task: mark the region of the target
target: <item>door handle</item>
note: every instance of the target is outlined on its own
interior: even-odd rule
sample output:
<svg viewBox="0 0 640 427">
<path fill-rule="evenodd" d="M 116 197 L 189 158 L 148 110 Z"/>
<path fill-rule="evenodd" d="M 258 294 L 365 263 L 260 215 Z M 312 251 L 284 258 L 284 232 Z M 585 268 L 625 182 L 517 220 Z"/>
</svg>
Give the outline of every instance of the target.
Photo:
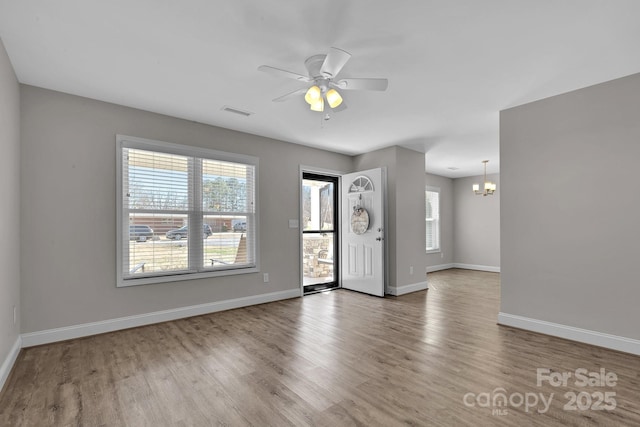
<svg viewBox="0 0 640 427">
<path fill-rule="evenodd" d="M 383 239 L 383 237 L 377 237 L 376 240 L 378 241 L 382 241 Z"/>
</svg>

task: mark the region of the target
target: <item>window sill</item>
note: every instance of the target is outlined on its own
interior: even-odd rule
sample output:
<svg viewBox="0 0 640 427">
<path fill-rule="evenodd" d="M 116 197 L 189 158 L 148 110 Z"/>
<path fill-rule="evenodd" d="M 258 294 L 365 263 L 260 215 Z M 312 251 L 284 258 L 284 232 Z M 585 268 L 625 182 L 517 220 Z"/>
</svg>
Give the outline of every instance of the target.
<svg viewBox="0 0 640 427">
<path fill-rule="evenodd" d="M 170 275 L 148 276 L 144 277 L 125 279 L 121 277 L 118 278 L 117 287 L 126 287 L 169 282 L 184 281 L 198 279 L 227 276 L 249 274 L 260 272 L 259 266 L 253 267 L 210 271 L 194 273 L 189 273 Z"/>
<path fill-rule="evenodd" d="M 441 249 L 435 249 L 431 250 L 426 250 L 426 253 L 429 254 L 441 253 Z"/>
</svg>

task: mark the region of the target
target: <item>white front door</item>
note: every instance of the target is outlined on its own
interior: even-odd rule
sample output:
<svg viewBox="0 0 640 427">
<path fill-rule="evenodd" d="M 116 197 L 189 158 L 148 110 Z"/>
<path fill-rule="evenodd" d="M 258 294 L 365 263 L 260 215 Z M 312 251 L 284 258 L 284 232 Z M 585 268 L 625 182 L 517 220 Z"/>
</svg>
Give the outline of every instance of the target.
<svg viewBox="0 0 640 427">
<path fill-rule="evenodd" d="M 342 193 L 341 262 L 343 288 L 362 292 L 378 296 L 384 296 L 385 290 L 385 251 L 384 230 L 385 226 L 384 209 L 384 193 L 386 185 L 386 170 L 379 168 L 343 175 L 341 187 Z"/>
</svg>

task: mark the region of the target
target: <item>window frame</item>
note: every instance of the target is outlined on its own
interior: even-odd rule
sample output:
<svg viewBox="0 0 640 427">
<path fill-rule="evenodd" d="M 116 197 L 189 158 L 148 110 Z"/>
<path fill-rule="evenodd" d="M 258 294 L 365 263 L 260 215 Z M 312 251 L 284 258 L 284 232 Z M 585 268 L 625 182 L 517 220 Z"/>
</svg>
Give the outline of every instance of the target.
<svg viewBox="0 0 640 427">
<path fill-rule="evenodd" d="M 441 222 L 440 218 L 441 208 L 441 190 L 439 187 L 427 186 L 425 188 L 425 249 L 427 254 L 434 253 L 440 253 L 442 249 L 441 248 Z M 427 211 L 426 207 L 428 202 L 428 192 L 437 193 L 438 197 L 437 218 L 431 218 L 431 219 L 427 217 Z M 430 249 L 427 248 L 427 224 L 430 220 L 434 222 L 436 226 L 436 233 L 437 247 Z"/>
<path fill-rule="evenodd" d="M 259 161 L 257 157 L 186 145 L 117 134 L 116 139 L 116 268 L 117 287 L 124 287 L 225 276 L 256 273 L 260 272 L 259 205 Z M 251 242 L 247 241 L 247 245 L 252 245 L 255 256 L 255 262 L 250 266 L 221 268 L 210 270 L 191 272 L 177 271 L 173 274 L 150 275 L 142 277 L 124 277 L 123 270 L 124 242 L 129 242 L 129 232 L 123 227 L 129 223 L 125 218 L 123 202 L 123 152 L 123 148 L 130 148 L 217 161 L 231 162 L 249 165 L 254 167 L 253 195 L 254 199 L 254 238 Z M 189 243 L 190 256 L 199 259 L 203 258 L 203 247 L 201 243 Z M 206 212 L 200 204 L 193 204 L 198 207 L 198 211 L 205 216 Z M 193 185 L 197 189 L 202 185 L 196 178 Z M 201 176 L 202 171 L 195 170 L 195 176 Z"/>
</svg>

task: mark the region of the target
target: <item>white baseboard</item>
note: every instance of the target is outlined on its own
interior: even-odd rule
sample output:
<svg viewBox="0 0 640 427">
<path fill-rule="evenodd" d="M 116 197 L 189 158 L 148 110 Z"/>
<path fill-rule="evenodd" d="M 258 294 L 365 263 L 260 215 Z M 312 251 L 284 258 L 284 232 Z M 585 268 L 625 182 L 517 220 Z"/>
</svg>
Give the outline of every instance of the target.
<svg viewBox="0 0 640 427">
<path fill-rule="evenodd" d="M 22 347 L 27 347 L 94 335 L 109 332 L 157 323 L 195 316 L 264 303 L 293 298 L 302 296 L 300 289 L 293 289 L 282 291 L 197 305 L 118 318 L 40 331 L 22 334 Z"/>
<path fill-rule="evenodd" d="M 397 287 L 390 287 L 386 290 L 388 294 L 398 296 L 414 292 L 423 290 L 428 289 L 428 281 L 416 283 L 413 284 Z"/>
<path fill-rule="evenodd" d="M 455 264 L 451 263 L 447 263 L 449 264 L 444 264 L 429 266 L 426 268 L 427 273 L 432 272 L 444 270 L 454 268 Z"/>
<path fill-rule="evenodd" d="M 9 376 L 17 358 L 22 347 L 22 343 L 21 336 L 18 336 L 18 338 L 9 352 L 9 353 L 0 367 L 0 391 L 4 388 L 5 383 Z"/>
<path fill-rule="evenodd" d="M 633 339 L 574 327 L 540 320 L 500 312 L 498 316 L 498 324 L 513 327 L 584 343 L 602 347 L 636 355 L 640 355 L 640 340 Z"/>
<path fill-rule="evenodd" d="M 495 272 L 499 273 L 500 271 L 500 267 L 498 266 L 494 266 L 474 265 L 470 264 L 454 263 L 452 268 L 456 268 L 474 270 L 484 271 L 491 272 Z"/>
</svg>

